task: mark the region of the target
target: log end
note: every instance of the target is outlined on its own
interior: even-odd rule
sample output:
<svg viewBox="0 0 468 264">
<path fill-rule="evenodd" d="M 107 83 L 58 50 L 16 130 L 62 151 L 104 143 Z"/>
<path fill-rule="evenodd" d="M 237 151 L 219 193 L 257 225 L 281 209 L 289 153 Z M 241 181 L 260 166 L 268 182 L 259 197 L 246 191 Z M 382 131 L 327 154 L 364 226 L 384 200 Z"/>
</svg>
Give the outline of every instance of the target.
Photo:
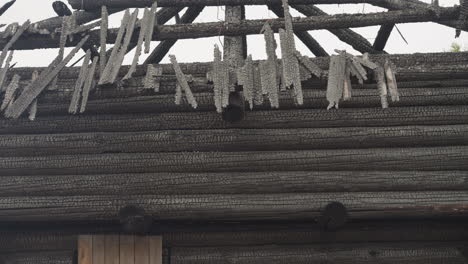
<svg viewBox="0 0 468 264">
<path fill-rule="evenodd" d="M 119 214 L 120 223 L 123 231 L 127 233 L 138 234 L 147 234 L 150 230 L 152 224 L 152 220 L 150 216 L 146 215 L 145 210 L 139 206 L 133 205 L 128 205 L 120 209 Z"/>
<path fill-rule="evenodd" d="M 335 231 L 341 228 L 345 225 L 348 220 L 348 212 L 346 207 L 342 203 L 338 202 L 330 202 L 325 208 L 318 220 L 318 223 L 322 230 L 327 231 Z"/>
</svg>

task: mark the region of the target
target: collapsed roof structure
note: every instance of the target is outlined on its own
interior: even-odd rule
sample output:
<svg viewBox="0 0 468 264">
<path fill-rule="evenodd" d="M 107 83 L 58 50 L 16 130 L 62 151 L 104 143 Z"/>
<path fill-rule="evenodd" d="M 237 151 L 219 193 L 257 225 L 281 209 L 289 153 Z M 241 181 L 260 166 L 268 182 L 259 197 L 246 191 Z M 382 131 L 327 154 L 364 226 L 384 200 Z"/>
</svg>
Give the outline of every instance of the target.
<svg viewBox="0 0 468 264">
<path fill-rule="evenodd" d="M 162 262 L 175 264 L 226 263 L 468 263 L 468 53 L 386 54 L 386 43 L 396 23 L 435 22 L 454 28 L 454 35 L 467 30 L 468 2 L 463 1 L 461 6 L 444 7 L 415 0 L 152 0 L 68 0 L 74 13 L 62 2 L 53 3 L 58 16 L 40 22 L 8 25 L 0 35 L 0 104 L 0 263 L 120 263 L 106 258 L 85 258 L 80 252 L 79 235 L 90 234 L 104 246 L 113 241 L 98 236 L 121 234 L 162 236 Z M 159 64 L 177 40 L 224 35 L 224 46 L 214 48 L 213 63 L 179 63 L 176 56 L 170 56 L 171 64 Z M 59 48 L 58 57 L 45 68 L 15 68 L 10 66 L 13 50 Z M 325 28 L 363 55 L 355 56 L 340 50 L 331 56 L 307 31 Z M 389 9 L 380 13 L 328 15 L 315 5 L 365 3 Z M 264 34 L 268 59 L 256 62 L 247 52 L 245 35 Z M 226 22 L 192 23 L 206 6 L 226 6 Z M 245 20 L 245 5 L 266 5 L 280 18 L 265 20 Z M 349 28 L 381 25 L 374 44 Z M 120 28 L 108 28 L 108 16 L 126 10 Z M 295 49 L 295 36 L 309 48 L 316 58 L 304 57 Z M 86 52 L 81 67 L 67 67 L 80 48 Z M 136 52 L 131 65 L 122 65 L 125 55 L 134 48 Z M 289 8 L 294 8 L 306 17 L 291 17 Z M 141 53 L 149 54 L 142 65 L 138 65 Z M 136 255 L 120 264 L 139 262 Z M 0 11 L 0 15 L 15 2 L 10 0 Z M 150 41 L 161 41 L 155 49 L 150 50 Z M 173 25 L 164 24 L 174 17 L 178 22 Z M 65 47 L 74 47 L 70 54 L 65 54 Z M 280 34 L 280 43 L 276 43 L 275 33 Z M 276 49 L 281 50 L 281 59 L 276 57 Z"/>
</svg>

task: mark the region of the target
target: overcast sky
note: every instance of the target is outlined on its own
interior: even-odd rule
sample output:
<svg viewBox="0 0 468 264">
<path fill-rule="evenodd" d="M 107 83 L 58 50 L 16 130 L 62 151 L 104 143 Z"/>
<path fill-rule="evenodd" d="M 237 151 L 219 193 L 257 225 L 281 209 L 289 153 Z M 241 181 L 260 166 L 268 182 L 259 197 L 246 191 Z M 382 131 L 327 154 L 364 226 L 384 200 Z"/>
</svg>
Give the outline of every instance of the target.
<svg viewBox="0 0 468 264">
<path fill-rule="evenodd" d="M 399 29 L 408 43 L 407 45 L 401 36 L 394 29 L 386 47 L 386 52 L 393 53 L 437 52 L 450 50 L 451 43 L 455 42 L 468 49 L 468 33 L 463 32 L 460 38 L 455 39 L 455 30 L 450 28 L 433 23 L 415 23 L 411 24 L 398 24 Z M 29 18 L 33 23 L 56 15 L 52 8 L 52 0 L 17 0 L 13 7 L 0 17 L 0 24 L 6 24 L 14 22 L 23 22 Z M 211 61 L 213 56 L 213 45 L 221 42 L 222 38 L 215 37 L 210 38 L 191 40 L 181 40 L 171 49 L 170 54 L 176 55 L 179 62 Z M 49 64 L 57 54 L 56 48 L 38 51 L 16 51 L 13 61 L 18 62 L 17 66 L 44 66 Z M 353 53 L 357 53 L 351 47 L 340 41 L 332 34 L 324 30 L 319 30 L 310 32 L 331 55 L 334 49 L 344 49 Z M 331 14 L 342 13 L 355 13 L 384 11 L 385 10 L 364 4 L 356 5 L 318 5 L 323 10 Z M 265 59 L 265 49 L 263 37 L 259 35 L 248 36 L 248 49 L 255 59 Z M 224 19 L 224 9 L 220 7 L 207 7 L 195 22 L 210 22 Z M 274 18 L 277 17 L 265 7 L 255 6 L 249 6 L 246 10 L 247 19 Z M 379 27 L 354 28 L 353 29 L 373 43 Z M 111 15 L 110 27 L 119 27 L 122 13 Z M 313 56 L 301 41 L 297 40 L 297 48 L 304 54 Z M 458 4 L 459 0 L 439 0 L 442 6 L 451 6 Z M 134 53 L 129 53 L 126 58 L 126 64 L 130 63 Z M 298 12 L 292 11 L 294 16 L 300 16 Z M 146 56 L 140 56 L 140 63 L 144 60 Z M 1 6 L 8 0 L 0 0 Z M 152 46 L 156 46 L 159 42 L 154 42 Z M 163 62 L 168 62 L 167 55 Z M 427 3 L 432 0 L 422 0 Z M 84 54 L 80 53 L 77 58 Z"/>
</svg>

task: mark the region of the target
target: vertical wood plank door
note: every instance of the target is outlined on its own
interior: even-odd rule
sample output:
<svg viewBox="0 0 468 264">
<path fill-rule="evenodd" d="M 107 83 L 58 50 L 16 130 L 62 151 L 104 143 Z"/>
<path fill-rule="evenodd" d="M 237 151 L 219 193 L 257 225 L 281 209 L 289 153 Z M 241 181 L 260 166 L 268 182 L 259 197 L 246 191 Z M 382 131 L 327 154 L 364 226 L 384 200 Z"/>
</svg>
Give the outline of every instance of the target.
<svg viewBox="0 0 468 264">
<path fill-rule="evenodd" d="M 78 264 L 162 264 L 162 237 L 158 236 L 144 236 L 122 235 L 80 235 L 78 239 Z"/>
</svg>

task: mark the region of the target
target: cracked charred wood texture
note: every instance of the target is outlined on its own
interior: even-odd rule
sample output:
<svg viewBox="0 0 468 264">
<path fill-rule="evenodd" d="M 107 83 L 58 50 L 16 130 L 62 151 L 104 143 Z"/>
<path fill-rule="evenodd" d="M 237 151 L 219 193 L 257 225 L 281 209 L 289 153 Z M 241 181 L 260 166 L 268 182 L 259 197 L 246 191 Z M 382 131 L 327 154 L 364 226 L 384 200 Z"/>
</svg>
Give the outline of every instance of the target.
<svg viewBox="0 0 468 264">
<path fill-rule="evenodd" d="M 0 8 L 0 16 L 4 14 L 16 1 L 17 0 L 12 0 L 7 2 L 2 6 Z"/>
<path fill-rule="evenodd" d="M 183 100 L 181 105 L 177 105 L 172 102 L 173 95 L 168 94 L 162 95 L 146 95 L 138 89 L 139 85 L 131 90 L 114 94 L 108 97 L 104 91 L 101 95 L 99 92 L 90 97 L 86 110 L 88 114 L 117 114 L 142 113 L 185 112 L 195 111 L 187 103 L 186 99 Z M 447 88 L 411 88 L 399 89 L 401 99 L 399 102 L 391 103 L 391 107 L 416 106 L 437 106 L 462 105 L 468 103 L 468 95 L 465 87 L 449 87 Z M 298 107 L 289 95 L 281 95 L 279 99 L 279 108 L 284 110 L 289 109 L 293 110 L 298 109 L 325 109 L 328 105 L 325 98 L 325 91 L 319 90 L 312 90 L 323 87 L 311 86 L 303 91 L 304 99 L 304 104 Z M 348 101 L 341 102 L 340 106 L 347 108 L 380 107 L 380 100 L 373 89 L 359 89 L 353 91 L 353 99 Z M 38 105 L 41 115 L 61 115 L 67 113 L 67 96 L 63 97 L 57 97 L 44 95 L 41 99 L 42 103 Z M 197 105 L 197 111 L 215 111 L 213 93 L 203 92 L 210 90 L 211 86 L 207 85 L 200 85 L 195 88 L 191 85 Z M 270 110 L 271 106 L 267 102 L 255 106 L 255 111 L 260 110 Z M 173 91 L 173 85 L 169 91 Z M 168 90 L 167 86 L 164 90 Z"/>
<path fill-rule="evenodd" d="M 363 242 L 367 243 L 384 241 L 391 242 L 408 242 L 437 241 L 448 243 L 462 241 L 468 239 L 468 226 L 466 222 L 454 220 L 435 220 L 411 221 L 394 220 L 388 221 L 350 223 L 336 232 L 321 232 L 311 221 L 290 223 L 274 223 L 264 222 L 260 225 L 253 223 L 173 223 L 160 222 L 152 227 L 149 234 L 163 234 L 163 245 L 170 247 L 197 247 L 263 245 L 294 245 L 324 243 L 329 246 L 335 243 L 356 243 Z M 66 251 L 76 249 L 77 235 L 87 233 L 110 233 L 119 231 L 120 226 L 115 224 L 98 224 L 76 225 L 59 224 L 46 227 L 37 224 L 25 227 L 11 227 L 0 231 L 0 253 L 4 254 L 19 250 L 23 252 L 34 251 Z"/>
<path fill-rule="evenodd" d="M 23 119 L 14 120 L 0 119 L 0 134 L 70 133 L 85 132 L 130 132 L 156 130 L 197 129 L 242 128 L 246 129 L 287 128 L 351 127 L 372 127 L 418 125 L 450 125 L 465 124 L 468 117 L 468 106 L 427 106 L 423 107 L 401 107 L 385 110 L 374 108 L 363 108 L 353 109 L 343 108 L 338 111 L 333 111 L 305 109 L 299 109 L 295 111 L 284 110 L 272 111 L 253 111 L 242 122 L 231 124 L 222 121 L 216 112 L 163 113 L 157 115 L 151 114 L 92 115 L 78 116 L 58 116 L 38 117 L 33 123 Z M 128 120 L 132 120 L 132 126 L 128 126 Z"/>
<path fill-rule="evenodd" d="M 307 32 L 302 31 L 304 32 L 295 32 L 295 34 L 307 47 L 314 55 L 318 57 L 329 56 L 329 55 L 321 45 Z M 277 17 L 282 18 L 284 17 L 284 10 L 280 4 L 278 5 L 272 5 L 268 6 L 269 9 L 274 12 Z"/>
<path fill-rule="evenodd" d="M 394 27 L 395 27 L 395 24 L 385 24 L 387 25 L 382 25 L 379 30 L 376 38 L 374 42 L 373 47 L 376 51 L 383 51 Z"/>
<path fill-rule="evenodd" d="M 1 197 L 26 196 L 56 196 L 119 195 L 123 193 L 130 195 L 175 195 L 198 194 L 251 194 L 266 193 L 264 194 L 319 192 L 373 192 L 402 191 L 465 191 L 468 187 L 468 172 L 463 171 L 341 171 L 289 171 L 285 172 L 229 172 L 221 173 L 133 173 L 111 174 L 32 176 L 2 176 Z M 128 181 L 131 177 L 132 181 Z"/>
<path fill-rule="evenodd" d="M 121 207 L 131 203 L 141 206 L 155 221 L 164 221 L 183 220 L 187 221 L 232 220 L 244 221 L 249 220 L 311 220 L 318 216 L 326 205 L 331 201 L 339 201 L 347 207 L 351 220 L 415 219 L 467 217 L 468 191 L 438 191 L 436 192 L 390 192 L 314 193 L 250 194 L 169 195 L 126 195 L 114 196 L 104 195 L 88 196 L 4 197 L 0 197 L 0 216 L 3 222 L 11 222 L 24 223 L 54 221 L 87 221 L 114 220 L 118 219 L 118 212 Z"/>
<path fill-rule="evenodd" d="M 205 6 L 248 5 L 258 5 L 281 4 L 281 0 L 158 0 L 158 6 L 161 7 L 176 6 L 180 7 L 193 6 Z M 129 8 L 150 6 L 155 1 L 151 0 L 141 0 L 137 1 L 125 0 L 100 0 L 96 1 L 92 0 L 68 0 L 69 4 L 76 9 L 83 9 L 90 10 L 98 8 L 103 5 L 110 7 Z M 289 0 L 290 4 L 350 4 L 367 3 L 379 6 L 387 7 L 397 5 L 404 5 L 404 1 L 400 0 L 395 1 L 395 0 L 390 1 L 386 0 Z"/>
<path fill-rule="evenodd" d="M 87 154 L 124 153 L 140 153 L 195 151 L 215 151 L 221 149 L 225 151 L 244 151 L 255 150 L 264 151 L 287 150 L 337 149 L 358 148 L 403 147 L 468 145 L 468 125 L 455 125 L 449 126 L 360 127 L 342 128 L 292 129 L 251 129 L 247 131 L 241 130 L 183 130 L 176 133 L 172 131 L 164 131 L 105 133 L 16 135 L 3 135 L 0 144 L 0 157 L 46 155 Z"/>
<path fill-rule="evenodd" d="M 221 247 L 217 246 L 209 247 L 176 247 L 163 250 L 163 264 L 172 263 L 176 264 L 221 263 L 232 263 L 247 264 L 256 263 L 265 264 L 274 262 L 281 263 L 296 263 L 301 264 L 325 261 L 332 264 L 337 263 L 392 263 L 397 262 L 405 264 L 423 264 L 428 262 L 461 264 L 465 263 L 463 253 L 459 248 L 463 248 L 463 243 L 438 243 L 405 243 L 401 244 L 383 243 L 354 245 L 350 244 L 332 244 L 324 246 L 302 244 L 293 246 L 289 245 L 257 245 L 249 247 L 241 246 Z M 8 253 L 4 256 L 5 260 L 20 264 L 38 263 L 59 264 L 73 264 L 73 251 L 53 251 L 48 254 L 35 252 Z"/>
<path fill-rule="evenodd" d="M 186 172 L 228 172 L 232 171 L 247 172 L 285 171 L 292 170 L 309 170 L 332 171 L 354 170 L 358 163 L 360 170 L 395 170 L 399 171 L 410 170 L 430 171 L 435 170 L 468 170 L 468 146 L 451 146 L 449 147 L 393 148 L 322 150 L 304 150 L 282 151 L 207 152 L 126 153 L 61 155 L 57 156 L 14 157 L 0 157 L 0 174 L 5 175 L 42 175 L 115 173 Z"/>
<path fill-rule="evenodd" d="M 293 22 L 295 30 L 302 31 L 336 28 L 363 27 L 392 23 L 433 22 L 444 21 L 452 18 L 458 15 L 459 9 L 454 7 L 442 9 L 438 14 L 428 9 L 417 9 L 402 11 L 393 11 L 378 13 L 337 15 L 308 17 L 304 18 L 296 18 Z M 153 40 L 181 39 L 211 37 L 220 35 L 233 36 L 259 34 L 265 22 L 269 22 L 274 31 L 284 27 L 284 20 L 280 19 L 270 20 L 246 20 L 239 23 L 233 23 L 217 22 L 171 25 L 160 25 L 153 36 Z M 57 42 L 48 35 L 42 35 L 34 34 L 25 38 L 21 38 L 13 45 L 12 49 L 24 49 L 57 48 Z M 99 30 L 90 31 L 90 41 L 99 43 L 100 34 Z M 107 41 L 114 44 L 117 33 L 117 29 L 110 29 Z M 66 44 L 70 46 L 76 45 L 77 39 Z M 0 47 L 4 46 L 7 39 L 0 40 Z M 132 42 L 136 42 L 136 35 Z"/>
<path fill-rule="evenodd" d="M 162 60 L 172 47 L 177 42 L 176 38 L 171 40 L 167 40 L 163 41 L 159 44 L 158 45 L 145 60 L 144 64 L 156 64 L 160 62 Z M 180 22 L 178 23 L 184 24 L 191 23 L 197 18 L 199 14 L 203 11 L 204 7 L 191 7 L 187 9 L 187 10 L 181 18 Z"/>
<path fill-rule="evenodd" d="M 342 41 L 348 44 L 358 51 L 362 53 L 367 53 L 374 54 L 383 52 L 378 51 L 373 48 L 371 43 L 366 39 L 357 33 L 350 29 L 329 29 L 330 32 L 336 36 Z M 301 13 L 307 16 L 325 16 L 329 14 L 316 7 L 312 5 L 293 5 L 292 7 Z"/>
</svg>

